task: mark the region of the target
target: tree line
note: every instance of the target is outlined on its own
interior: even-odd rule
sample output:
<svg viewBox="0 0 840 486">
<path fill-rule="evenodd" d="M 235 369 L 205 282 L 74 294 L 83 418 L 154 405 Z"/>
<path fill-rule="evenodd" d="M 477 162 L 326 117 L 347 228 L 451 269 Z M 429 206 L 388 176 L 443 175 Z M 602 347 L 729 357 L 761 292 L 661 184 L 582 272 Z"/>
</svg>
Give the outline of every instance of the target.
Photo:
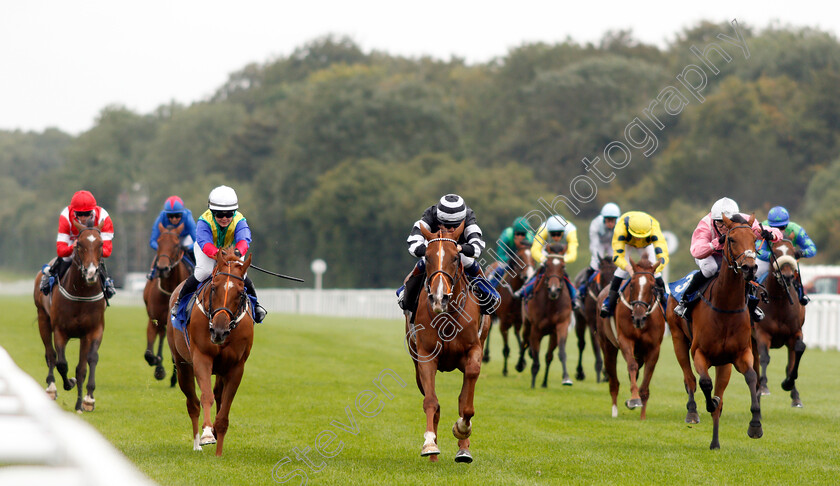
<svg viewBox="0 0 840 486">
<path fill-rule="evenodd" d="M 462 59 L 407 58 L 378 51 L 364 52 L 351 38 L 335 36 L 314 39 L 287 56 L 243 66 L 209 98 L 189 105 L 165 104 L 150 113 L 137 113 L 120 106 L 105 106 L 91 129 L 75 137 L 52 128 L 42 132 L 0 131 L 0 188 L 7 199 L 0 211 L 16 226 L 0 240 L 3 269 L 32 272 L 53 256 L 57 217 L 76 189 L 88 188 L 111 214 L 116 228 L 115 251 L 108 266 L 118 274 L 147 270 L 153 255 L 147 244 L 151 225 L 167 196 L 179 194 L 196 216 L 205 209 L 208 191 L 221 183 L 234 187 L 253 232 L 254 262 L 263 267 L 308 277 L 310 260 L 321 257 L 330 265 L 323 282 L 326 287 L 396 287 L 413 264 L 404 240 L 423 210 L 449 191 L 461 194 L 476 212 L 489 247 L 512 220 L 569 189 L 570 179 L 587 172 L 582 159 L 594 160 L 613 141 L 623 139 L 626 125 L 650 106 L 688 65 L 703 65 L 695 51 L 716 42 L 734 57 L 730 63 L 716 53 L 707 54 L 720 72 L 707 78 L 700 102 L 689 103 L 673 117 L 661 103 L 648 113 L 662 121 L 653 154 L 631 145 L 631 162 L 574 213 L 560 213 L 578 226 L 584 250 L 572 272 L 585 266 L 588 222 L 609 201 L 651 213 L 679 237 L 682 246 L 673 257 L 672 272 L 685 272 L 694 265 L 687 251 L 691 230 L 718 197 L 729 196 L 762 219 L 772 205 L 785 205 L 817 242 L 820 262 L 837 261 L 840 248 L 830 245 L 840 234 L 840 178 L 840 45 L 832 34 L 810 28 L 737 26 L 751 54 L 748 59 L 718 36 L 734 36 L 732 23 L 701 22 L 678 33 L 665 49 L 641 43 L 628 31 L 608 31 L 598 43 L 526 43 L 491 61 L 470 65 Z M 278 284 L 256 274 L 257 285 Z"/>
</svg>

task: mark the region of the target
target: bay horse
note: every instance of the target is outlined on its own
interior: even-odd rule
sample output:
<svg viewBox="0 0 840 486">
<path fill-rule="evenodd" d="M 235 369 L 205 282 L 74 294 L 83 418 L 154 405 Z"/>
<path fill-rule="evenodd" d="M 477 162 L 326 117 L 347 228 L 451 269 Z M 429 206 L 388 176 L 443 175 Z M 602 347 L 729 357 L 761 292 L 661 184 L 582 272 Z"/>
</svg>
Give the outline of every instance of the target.
<svg viewBox="0 0 840 486">
<path fill-rule="evenodd" d="M 641 407 L 640 420 L 646 420 L 646 408 L 650 393 L 649 386 L 658 360 L 665 327 L 664 310 L 659 303 L 653 264 L 645 258 L 637 263 L 630 259 L 633 273 L 629 281 L 619 294 L 619 301 L 616 306 L 615 315 L 607 318 L 597 317 L 598 334 L 604 355 L 605 369 L 608 377 L 612 406 L 612 417 L 618 417 L 617 399 L 619 388 L 617 369 L 617 356 L 619 349 L 627 365 L 632 397 L 625 402 L 625 406 L 630 410 Z M 608 289 L 604 289 L 597 303 L 599 307 L 608 294 Z M 644 375 L 640 387 L 638 383 L 638 374 L 643 367 Z"/>
<path fill-rule="evenodd" d="M 595 277 L 587 286 L 586 294 L 583 298 L 584 303 L 582 307 L 574 310 L 575 322 L 574 328 L 577 339 L 579 354 L 579 358 L 576 370 L 575 379 L 581 381 L 585 379 L 585 375 L 582 364 L 582 358 L 586 343 L 585 338 L 588 329 L 595 360 L 596 383 L 607 380 L 606 376 L 603 372 L 602 350 L 599 341 L 597 329 L 597 319 L 599 311 L 598 304 L 598 295 L 603 288 L 608 287 L 613 277 L 616 267 L 612 257 L 599 257 L 599 270 Z M 575 279 L 575 287 L 579 289 L 586 274 L 586 268 Z"/>
<path fill-rule="evenodd" d="M 473 401 L 476 383 L 481 370 L 483 343 L 489 329 L 489 315 L 482 319 L 477 299 L 470 290 L 460 258 L 458 240 L 464 229 L 464 222 L 454 229 L 441 228 L 436 234 L 421 226 L 422 234 L 427 241 L 426 258 L 426 281 L 420 295 L 415 323 L 411 324 L 406 318 L 406 343 L 414 362 L 418 388 L 424 396 L 423 407 L 426 417 L 426 428 L 421 456 L 428 457 L 431 462 L 437 462 L 440 451 L 437 441 L 440 406 L 435 391 L 435 379 L 437 371 L 447 372 L 457 369 L 463 373 L 462 389 L 459 398 L 459 417 L 451 430 L 458 441 L 458 451 L 455 457 L 456 462 L 469 463 L 473 461 L 470 451 L 471 420 L 475 412 Z"/>
<path fill-rule="evenodd" d="M 155 271 L 155 279 L 147 281 L 144 289 L 143 296 L 148 318 L 146 334 L 147 338 L 147 346 L 144 357 L 149 366 L 155 366 L 154 376 L 158 380 L 162 380 L 166 374 L 162 362 L 163 347 L 166 335 L 167 323 L 169 319 L 169 299 L 176 287 L 190 275 L 190 270 L 183 258 L 184 251 L 180 243 L 180 235 L 184 226 L 183 222 L 175 227 L 170 226 L 165 227 L 159 222 L 160 235 L 157 240 L 158 246 L 153 263 Z M 173 366 L 173 373 L 170 380 L 170 386 L 174 387 L 177 380 L 177 372 Z M 156 339 L 158 340 L 157 353 L 152 352 Z"/>
<path fill-rule="evenodd" d="M 803 340 L 802 328 L 805 318 L 805 307 L 801 305 L 796 292 L 790 293 L 799 277 L 797 261 L 794 257 L 794 245 L 788 240 L 781 240 L 771 245 L 775 256 L 775 263 L 771 257 L 770 273 L 765 282 L 769 302 L 759 304 L 765 313 L 765 318 L 754 326 L 754 335 L 757 345 L 756 349 L 757 355 L 753 357 L 759 360 L 761 369 L 759 384 L 760 395 L 768 395 L 766 368 L 770 361 L 769 350 L 786 346 L 788 351 L 788 360 L 786 368 L 786 376 L 781 385 L 783 390 L 790 391 L 791 405 L 798 408 L 803 406 L 794 382 L 798 377 L 798 368 L 806 346 Z"/>
<path fill-rule="evenodd" d="M 531 371 L 532 376 L 531 388 L 535 388 L 535 380 L 540 368 L 540 342 L 544 336 L 549 335 L 548 349 L 545 356 L 546 368 L 542 388 L 547 387 L 547 379 L 555 348 L 558 350 L 558 358 L 563 366 L 563 385 L 571 385 L 572 382 L 567 371 L 565 346 L 572 313 L 572 299 L 568 292 L 565 280 L 565 245 L 561 243 L 552 243 L 548 247 L 549 252 L 544 262 L 545 269 L 542 276 L 535 286 L 533 298 L 526 304 L 523 319 L 523 337 L 527 337 L 532 364 Z"/>
<path fill-rule="evenodd" d="M 79 233 L 73 247 L 72 262 L 65 274 L 56 284 L 50 295 L 46 296 L 39 289 L 43 273 L 39 272 L 35 279 L 34 299 L 38 317 L 39 330 L 45 349 L 45 356 L 48 369 L 46 392 L 51 398 L 56 399 L 57 392 L 53 370 L 57 369 L 62 378 L 64 390 L 68 391 L 78 386 L 75 408 L 77 412 L 94 411 L 95 372 L 99 357 L 99 349 L 104 331 L 104 314 L 107 302 L 102 290 L 100 272 L 103 242 L 101 236 L 101 225 L 93 226 L 91 221 L 86 227 L 74 220 L 73 224 Z M 68 365 L 65 353 L 66 343 L 72 338 L 80 339 L 79 359 L 74 377 L 68 378 Z M 88 367 L 90 374 L 87 384 L 87 394 L 82 395 L 82 386 L 85 381 Z"/>
<path fill-rule="evenodd" d="M 187 411 L 192 422 L 193 449 L 199 451 L 203 445 L 216 444 L 216 456 L 222 456 L 223 443 L 229 424 L 229 414 L 232 403 L 243 376 L 245 363 L 249 356 L 253 341 L 253 318 L 249 311 L 250 305 L 245 289 L 245 275 L 251 262 L 251 253 L 243 259 L 232 249 L 222 249 L 216 255 L 216 263 L 209 280 L 199 291 L 192 307 L 186 332 L 174 328 L 171 318 L 167 320 L 167 340 L 176 366 L 178 383 L 186 398 Z M 170 307 L 175 305 L 182 282 L 170 298 Z M 203 411 L 203 429 L 199 432 L 199 414 Z M 216 404 L 216 419 L 211 421 L 214 400 Z M 196 380 L 201 393 L 200 400 L 195 391 Z M 216 375 L 215 386 L 211 385 L 212 375 Z"/>
<path fill-rule="evenodd" d="M 700 387 L 706 397 L 706 410 L 713 415 L 713 436 L 709 449 L 719 449 L 719 421 L 723 404 L 723 394 L 730 379 L 732 366 L 744 376 L 750 392 L 752 417 L 747 432 L 750 438 L 760 438 L 763 434 L 756 372 L 754 368 L 754 361 L 750 313 L 747 308 L 745 285 L 753 280 L 757 269 L 755 246 L 756 238 L 751 227 L 755 219 L 752 215 L 747 222 L 739 215 L 735 215 L 731 220 L 724 215 L 723 220 L 728 230 L 723 245 L 723 252 L 720 272 L 708 285 L 701 295 L 701 300 L 692 307 L 689 315 L 691 324 L 673 313 L 678 301 L 669 297 L 666 317 L 672 336 L 676 357 L 683 371 L 686 389 L 688 396 L 686 423 L 699 423 L 694 397 L 697 383 L 688 360 L 691 355 L 696 370 L 700 377 Z M 716 368 L 714 395 L 709 369 L 712 365 Z"/>
<path fill-rule="evenodd" d="M 509 331 L 513 328 L 513 334 L 516 339 L 519 350 L 519 358 L 515 369 L 520 372 L 524 370 L 525 364 L 524 354 L 526 346 L 525 338 L 521 336 L 522 314 L 521 300 L 513 296 L 534 273 L 534 264 L 529 245 L 520 245 L 517 249 L 516 258 L 511 258 L 500 284 L 496 288 L 500 295 L 500 303 L 492 317 L 490 331 L 492 331 L 492 321 L 498 321 L 499 329 L 503 342 L 503 354 L 504 358 L 503 375 L 508 376 L 508 359 L 510 354 L 509 337 Z M 485 343 L 484 362 L 489 361 L 489 340 L 490 336 L 489 331 Z M 488 267 L 487 274 L 494 270 L 496 262 Z"/>
</svg>

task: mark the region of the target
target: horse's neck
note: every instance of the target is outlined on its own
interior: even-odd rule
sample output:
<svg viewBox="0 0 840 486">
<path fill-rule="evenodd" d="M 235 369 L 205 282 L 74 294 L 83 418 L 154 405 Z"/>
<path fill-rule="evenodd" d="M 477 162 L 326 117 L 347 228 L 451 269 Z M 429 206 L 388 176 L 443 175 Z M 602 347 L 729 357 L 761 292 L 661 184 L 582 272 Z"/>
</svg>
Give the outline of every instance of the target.
<svg viewBox="0 0 840 486">
<path fill-rule="evenodd" d="M 177 287 L 179 283 L 186 279 L 189 275 L 189 271 L 182 259 L 169 273 L 169 277 L 159 277 L 160 279 L 161 288 L 167 291 L 172 291 Z"/>
<path fill-rule="evenodd" d="M 721 265 L 721 267 L 714 292 L 710 297 L 711 301 L 720 306 L 729 305 L 734 308 L 736 306 L 743 306 L 746 302 L 745 287 L 746 283 L 741 273 L 736 273 L 734 269 L 728 266 L 725 261 Z"/>
</svg>

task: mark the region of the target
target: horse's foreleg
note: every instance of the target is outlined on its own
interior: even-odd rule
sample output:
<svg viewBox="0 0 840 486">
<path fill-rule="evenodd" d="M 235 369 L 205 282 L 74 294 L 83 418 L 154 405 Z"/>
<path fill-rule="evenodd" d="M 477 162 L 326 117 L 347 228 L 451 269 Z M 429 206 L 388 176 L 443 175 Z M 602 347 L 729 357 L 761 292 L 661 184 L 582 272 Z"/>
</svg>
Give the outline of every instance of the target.
<svg viewBox="0 0 840 486">
<path fill-rule="evenodd" d="M 617 399 L 619 388 L 619 382 L 617 378 L 617 361 L 618 349 L 614 347 L 611 343 L 606 342 L 602 342 L 601 349 L 603 350 L 604 360 L 604 369 L 607 375 L 611 400 L 611 416 L 614 418 L 618 417 Z"/>
<path fill-rule="evenodd" d="M 734 362 L 736 370 L 743 374 L 750 391 L 751 404 L 750 409 L 752 416 L 748 429 L 748 436 L 756 439 L 762 437 L 763 433 L 761 422 L 760 401 L 760 396 L 758 393 L 758 378 L 753 367 L 752 358 L 753 356 L 751 352 L 744 352 L 741 356 L 737 357 Z"/>
<path fill-rule="evenodd" d="M 581 313 L 575 312 L 575 324 L 574 328 L 577 339 L 577 345 L 579 352 L 579 360 L 576 369 L 575 380 L 581 381 L 585 379 L 585 375 L 582 364 L 582 358 L 585 347 L 585 336 L 586 328 L 585 319 Z"/>
<path fill-rule="evenodd" d="M 601 347 L 599 343 L 597 333 L 597 329 L 594 323 L 592 325 L 588 325 L 589 329 L 590 339 L 592 344 L 593 352 L 595 356 L 595 362 L 596 382 L 599 383 L 602 381 L 602 376 L 603 364 Z"/>
<path fill-rule="evenodd" d="M 59 329 L 57 329 L 54 336 L 56 355 L 56 369 L 62 377 L 64 390 L 67 391 L 71 390 L 76 384 L 76 378 L 72 377 L 68 378 L 68 365 L 65 353 L 66 346 L 68 339 L 64 333 Z"/>
<path fill-rule="evenodd" d="M 540 342 L 542 337 L 535 326 L 535 328 L 529 339 L 529 353 L 532 360 L 531 374 L 532 374 L 531 386 L 532 390 L 535 386 L 535 380 L 540 368 L 540 357 L 539 353 L 540 349 Z"/>
<path fill-rule="evenodd" d="M 216 441 L 215 437 L 212 432 L 212 407 L 215 400 L 212 387 L 212 359 L 208 356 L 198 353 L 193 353 L 193 371 L 200 390 L 200 403 L 203 414 L 203 428 L 200 440 L 200 445 L 214 444 Z"/>
<path fill-rule="evenodd" d="M 627 364 L 627 368 L 630 385 L 631 398 L 625 402 L 625 406 L 631 410 L 642 406 L 642 401 L 639 395 L 639 388 L 637 382 L 639 366 L 634 354 L 635 342 L 628 339 L 619 333 L 618 339 L 622 355 Z"/>
<path fill-rule="evenodd" d="M 426 430 L 424 434 L 424 444 L 421 452 L 421 456 L 429 456 L 431 461 L 435 461 L 438 454 L 440 454 L 440 450 L 437 444 L 437 426 L 439 421 L 440 407 L 435 391 L 435 378 L 437 367 L 437 360 L 416 362 L 418 377 L 421 387 L 424 392 L 423 408 L 426 415 Z"/>
<path fill-rule="evenodd" d="M 562 384 L 566 386 L 571 386 L 573 383 L 568 373 L 567 364 L 566 343 L 568 335 L 568 331 L 570 320 L 565 322 L 560 323 L 557 333 L 557 352 L 558 358 L 562 366 L 563 372 Z"/>
<path fill-rule="evenodd" d="M 699 349 L 694 352 L 694 367 L 699 376 L 699 385 L 704 394 L 706 401 L 706 408 L 707 412 L 712 413 L 717 409 L 720 402 L 720 398 L 712 395 L 713 388 L 712 381 L 709 372 L 709 363 L 704 354 Z M 717 368 L 719 374 L 721 368 Z"/>
<path fill-rule="evenodd" d="M 696 379 L 692 370 L 689 358 L 689 343 L 682 331 L 678 330 L 678 326 L 670 326 L 675 355 L 682 370 L 684 375 L 684 382 L 688 400 L 686 405 L 687 411 L 685 422 L 691 424 L 699 423 L 700 419 L 694 397 L 697 385 Z"/>
<path fill-rule="evenodd" d="M 89 368 L 89 375 L 86 388 L 87 392 L 86 396 L 82 399 L 82 407 L 84 411 L 92 412 L 95 407 L 94 391 L 96 387 L 95 377 L 99 356 L 98 351 L 101 344 L 102 335 L 102 331 L 99 331 L 90 338 L 91 343 L 86 355 L 87 364 Z M 82 381 L 80 379 L 79 384 L 79 392 L 81 395 L 81 385 Z M 80 351 L 80 359 L 81 357 L 81 349 Z"/>
<path fill-rule="evenodd" d="M 471 430 L 471 420 L 475 413 L 474 406 L 474 398 L 475 386 L 480 373 L 481 361 L 481 347 L 474 347 L 469 350 L 464 369 L 464 374 L 461 392 L 459 396 L 459 417 L 453 426 L 453 434 L 458 440 L 458 444 L 459 450 L 455 457 L 456 462 L 463 462 L 467 463 L 472 462 L 472 457 L 469 451 Z"/>
<path fill-rule="evenodd" d="M 153 351 L 154 342 L 158 333 L 155 322 L 152 318 L 149 318 L 147 324 L 147 347 L 144 354 L 144 358 L 147 362 L 149 366 L 155 366 L 155 357 Z"/>
<path fill-rule="evenodd" d="M 216 439 L 216 456 L 222 456 L 223 443 L 225 435 L 229 425 L 229 414 L 233 400 L 240 384 L 244 371 L 244 362 L 240 362 L 237 366 L 230 370 L 226 375 L 217 377 L 216 385 L 214 387 L 214 394 L 217 406 L 217 412 L 214 423 L 213 429 Z"/>
<path fill-rule="evenodd" d="M 521 337 L 519 332 L 515 331 L 514 334 L 516 338 L 519 351 L 519 356 L 515 367 L 516 371 L 521 373 L 525 368 L 526 364 L 525 355 L 525 351 L 528 347 L 526 337 L 524 334 Z M 530 329 L 530 326 L 527 327 Z"/>
<path fill-rule="evenodd" d="M 650 394 L 650 390 L 649 386 L 660 354 L 660 348 L 658 344 L 652 348 L 647 354 L 644 359 L 644 377 L 639 392 L 642 403 L 642 408 L 640 417 L 641 421 L 646 419 L 646 408 Z"/>
<path fill-rule="evenodd" d="M 787 375 L 785 379 L 782 383 L 782 389 L 786 391 L 792 391 L 795 387 L 795 381 L 798 377 L 798 370 L 801 358 L 804 353 L 806 346 L 800 335 L 798 335 L 796 340 L 792 346 L 788 344 L 788 358 Z"/>
<path fill-rule="evenodd" d="M 509 326 L 505 326 L 500 320 L 499 328 L 502 339 L 503 345 L 503 359 L 504 357 L 503 369 L 502 371 L 504 376 L 508 376 L 508 360 L 510 353 L 509 338 L 508 334 Z M 517 341 L 519 341 L 519 337 L 517 335 Z"/>
<path fill-rule="evenodd" d="M 54 370 L 56 363 L 56 352 L 53 345 L 53 334 L 49 316 L 45 310 L 38 306 L 37 312 L 38 316 L 39 330 L 40 335 L 45 348 L 45 359 L 48 370 L 48 374 L 46 378 L 47 390 L 47 394 L 55 401 L 57 394 L 55 385 Z"/>
<path fill-rule="evenodd" d="M 558 341 L 557 333 L 556 331 L 549 334 L 549 339 L 548 348 L 545 355 L 545 361 L 546 367 L 543 381 L 541 387 L 546 388 L 547 386 L 547 381 L 549 373 L 550 365 L 553 359 L 553 355 L 554 351 L 557 347 Z"/>
<path fill-rule="evenodd" d="M 758 355 L 760 367 L 760 376 L 758 386 L 759 394 L 763 396 L 771 394 L 767 385 L 767 376 L 766 371 L 770 361 L 770 357 L 768 345 L 763 342 L 758 343 Z"/>
<path fill-rule="evenodd" d="M 491 318 L 489 326 L 486 330 L 486 334 L 484 338 L 484 345 L 483 362 L 489 362 L 490 358 L 490 333 L 492 329 L 493 323 L 493 319 Z"/>
<path fill-rule="evenodd" d="M 715 392 L 714 401 L 715 409 L 711 411 L 713 423 L 713 438 L 709 448 L 713 450 L 720 448 L 719 435 L 719 424 L 723 406 L 722 399 L 723 393 L 728 384 L 731 374 L 732 364 L 725 364 L 716 366 L 715 386 L 714 391 Z M 701 377 L 701 388 L 705 391 L 703 379 Z M 708 410 L 708 401 L 707 408 Z"/>
</svg>

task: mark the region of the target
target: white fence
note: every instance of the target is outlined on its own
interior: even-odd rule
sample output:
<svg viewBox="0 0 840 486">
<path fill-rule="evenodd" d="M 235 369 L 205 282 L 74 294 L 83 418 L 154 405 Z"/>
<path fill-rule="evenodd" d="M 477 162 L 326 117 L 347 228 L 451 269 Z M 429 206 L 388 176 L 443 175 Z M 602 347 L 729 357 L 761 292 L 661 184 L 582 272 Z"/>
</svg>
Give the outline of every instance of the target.
<svg viewBox="0 0 840 486">
<path fill-rule="evenodd" d="M 840 295 L 811 294 L 811 301 L 806 308 L 806 319 L 803 328 L 804 341 L 808 347 L 818 347 L 823 350 L 830 349 L 840 349 Z"/>
</svg>

